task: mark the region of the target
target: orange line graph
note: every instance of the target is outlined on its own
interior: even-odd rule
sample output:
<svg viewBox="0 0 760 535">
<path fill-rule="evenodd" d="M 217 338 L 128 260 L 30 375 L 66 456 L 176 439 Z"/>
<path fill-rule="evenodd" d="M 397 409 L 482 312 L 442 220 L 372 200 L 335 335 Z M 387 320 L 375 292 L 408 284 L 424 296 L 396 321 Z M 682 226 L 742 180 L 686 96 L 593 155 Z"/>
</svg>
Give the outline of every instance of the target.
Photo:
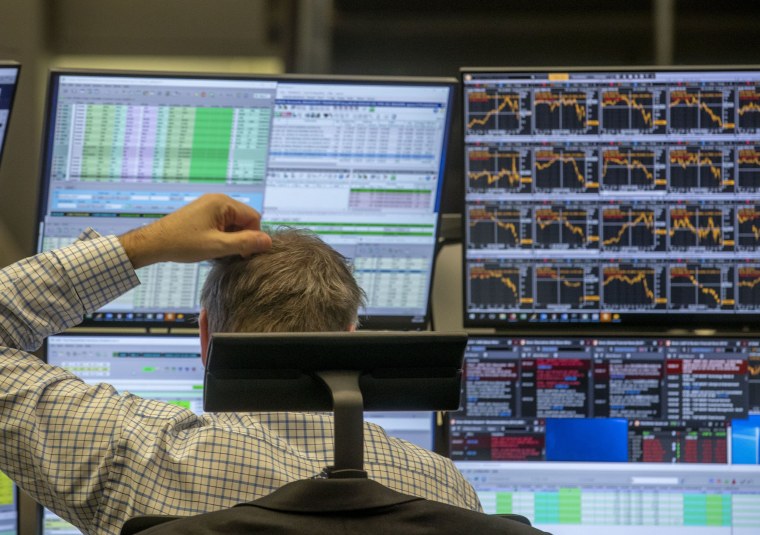
<svg viewBox="0 0 760 535">
<path fill-rule="evenodd" d="M 564 226 L 574 234 L 578 235 L 585 240 L 585 233 L 584 229 L 580 226 L 574 225 L 563 215 L 564 223 L 563 221 Z"/>
<path fill-rule="evenodd" d="M 576 178 L 581 184 L 585 184 L 586 180 L 578 165 L 577 160 L 579 158 L 584 158 L 584 154 L 579 152 L 575 153 L 565 153 L 559 154 L 549 150 L 539 150 L 535 152 L 536 164 L 536 170 L 538 171 L 546 169 L 558 162 L 565 163 L 571 163 L 574 169 Z"/>
<path fill-rule="evenodd" d="M 741 224 L 758 219 L 760 219 L 760 212 L 758 212 L 753 208 L 740 208 L 737 213 L 738 222 Z"/>
<path fill-rule="evenodd" d="M 481 171 L 472 171 L 468 173 L 468 178 L 472 181 L 477 181 L 483 178 L 487 178 L 487 186 L 497 182 L 503 177 L 507 177 L 510 186 L 518 185 L 523 181 L 517 168 L 517 161 L 521 155 L 514 153 L 496 153 L 492 154 L 487 151 L 471 151 L 469 155 L 470 160 L 483 160 L 493 158 L 506 158 L 511 159 L 511 164 L 510 168 L 502 168 L 496 173 L 487 170 Z"/>
<path fill-rule="evenodd" d="M 490 100 L 497 100 L 501 99 L 501 102 L 493 109 L 488 112 L 480 119 L 475 118 L 470 121 L 467 126 L 468 129 L 477 124 L 484 126 L 492 116 L 503 111 L 508 105 L 512 112 L 516 113 L 519 112 L 519 96 L 509 94 L 504 96 L 496 95 L 489 95 L 483 92 L 478 92 L 476 93 L 471 93 L 467 96 L 471 102 L 485 101 Z"/>
<path fill-rule="evenodd" d="M 536 106 L 540 104 L 548 105 L 550 112 L 563 106 L 573 106 L 579 122 L 583 123 L 586 116 L 586 110 L 585 106 L 586 96 L 581 93 L 555 94 L 549 91 L 539 91 L 535 93 L 535 102 Z"/>
<path fill-rule="evenodd" d="M 487 178 L 487 186 L 497 182 L 502 178 L 507 177 L 509 185 L 513 186 L 522 182 L 519 173 L 516 173 L 515 169 L 502 169 L 495 173 L 489 171 L 471 172 L 467 175 L 471 181 L 477 181 L 483 178 Z"/>
<path fill-rule="evenodd" d="M 484 221 L 493 222 L 499 227 L 503 228 L 511 233 L 514 237 L 515 243 L 519 242 L 517 224 L 505 222 L 498 218 L 499 215 L 506 215 L 514 217 L 519 217 L 519 213 L 515 212 L 499 212 L 493 213 L 478 209 L 474 209 L 469 212 L 470 218 L 470 227 L 474 227 L 479 223 Z"/>
<path fill-rule="evenodd" d="M 654 291 L 650 289 L 647 280 L 647 276 L 653 275 L 653 270 L 622 270 L 618 268 L 604 269 L 604 278 L 603 285 L 605 286 L 614 281 L 619 281 L 632 286 L 636 284 L 641 284 L 644 289 L 646 295 L 653 302 L 655 298 Z"/>
<path fill-rule="evenodd" d="M 582 270 L 574 269 L 561 270 L 562 273 L 558 273 L 556 269 L 547 267 L 539 267 L 536 271 L 536 278 L 552 279 L 560 281 L 564 286 L 572 288 L 579 288 L 583 283 L 579 281 L 570 281 L 563 277 L 563 273 L 569 275 L 583 275 Z"/>
<path fill-rule="evenodd" d="M 648 211 L 630 211 L 626 214 L 618 209 L 606 210 L 603 213 L 603 220 L 617 218 L 619 213 L 622 216 L 628 215 L 629 220 L 632 215 L 637 214 L 635 220 L 626 222 L 622 225 L 617 235 L 608 239 L 604 240 L 604 246 L 621 242 L 622 238 L 627 230 L 640 224 L 642 224 L 648 228 L 653 229 L 654 227 L 654 212 Z"/>
<path fill-rule="evenodd" d="M 654 180 L 654 174 L 650 171 L 643 161 L 637 158 L 648 157 L 654 159 L 654 153 L 650 152 L 633 152 L 626 154 L 616 150 L 610 150 L 603 153 L 603 163 L 602 176 L 606 178 L 609 163 L 627 166 L 628 169 L 642 169 L 647 179 L 651 181 Z"/>
<path fill-rule="evenodd" d="M 470 273 L 470 280 L 482 280 L 497 279 L 508 288 L 509 288 L 516 297 L 518 297 L 518 290 L 516 285 L 509 275 L 518 275 L 517 270 L 489 270 L 482 267 L 473 267 Z"/>
<path fill-rule="evenodd" d="M 584 211 L 566 211 L 556 212 L 550 208 L 548 209 L 537 209 L 535 215 L 536 222 L 541 230 L 545 229 L 556 222 L 559 222 L 574 234 L 578 235 L 585 241 L 585 231 L 583 227 L 573 224 L 569 218 L 581 218 L 586 219 L 588 214 Z"/>
<path fill-rule="evenodd" d="M 754 149 L 739 149 L 738 162 L 740 164 L 749 164 L 753 165 L 760 166 L 760 152 Z"/>
<path fill-rule="evenodd" d="M 745 113 L 760 112 L 760 94 L 755 90 L 741 90 L 739 93 L 739 104 L 738 115 L 742 117 Z M 748 102 L 747 104 L 743 104 L 743 102 Z"/>
<path fill-rule="evenodd" d="M 699 282 L 695 275 L 686 267 L 676 267 L 671 270 L 671 279 L 680 278 L 684 278 L 688 280 L 703 293 L 713 298 L 716 303 L 720 305 L 725 304 L 723 300 L 720 297 L 717 291 L 712 288 L 707 287 Z M 704 269 L 699 272 L 709 275 L 719 274 L 720 271 L 716 269 Z"/>
<path fill-rule="evenodd" d="M 602 101 L 602 108 L 609 106 L 613 106 L 621 102 L 625 103 L 627 107 L 635 109 L 640 112 L 646 125 L 652 125 L 652 112 L 647 112 L 645 107 L 637 101 L 643 96 L 651 101 L 653 97 L 650 93 L 639 93 L 628 95 L 619 93 L 618 91 L 612 91 L 604 94 Z M 637 97 L 636 95 L 641 95 Z"/>
<path fill-rule="evenodd" d="M 718 92 L 708 93 L 692 94 L 685 91 L 675 91 L 671 94 L 670 107 L 676 106 L 681 103 L 686 106 L 693 107 L 697 107 L 705 111 L 713 122 L 718 124 L 722 128 L 726 128 L 734 125 L 723 122 L 721 118 L 710 108 L 708 104 L 702 101 L 702 97 L 716 97 L 723 98 L 722 94 Z"/>
<path fill-rule="evenodd" d="M 691 219 L 691 215 L 687 209 L 673 209 L 671 212 L 672 227 L 669 234 L 673 236 L 677 230 L 682 229 L 688 230 L 698 236 L 699 240 L 711 236 L 715 242 L 719 242 L 722 235 L 722 230 L 720 226 L 716 226 L 713 217 L 720 217 L 723 215 L 719 212 L 704 212 L 700 214 L 708 216 L 707 226 L 699 228 L 695 227 Z"/>
<path fill-rule="evenodd" d="M 753 288 L 759 284 L 760 284 L 760 269 L 753 267 L 746 267 L 744 268 L 740 267 L 738 271 L 739 283 L 737 284 L 741 287 Z"/>
<path fill-rule="evenodd" d="M 760 212 L 756 211 L 755 208 L 740 208 L 737 212 L 737 220 L 740 225 L 757 220 L 760 220 Z M 754 237 L 754 239 L 760 241 L 760 226 L 752 224 L 749 231 Z"/>
<path fill-rule="evenodd" d="M 742 116 L 746 113 L 753 112 L 760 112 L 760 104 L 758 104 L 753 102 L 748 104 L 744 105 L 739 108 L 738 113 L 741 117 Z"/>
<path fill-rule="evenodd" d="M 711 152 L 690 152 L 687 150 L 673 150 L 670 154 L 670 163 L 675 164 L 686 170 L 689 165 L 696 165 L 700 167 L 708 165 L 713 176 L 716 180 L 721 181 L 722 171 L 720 166 L 715 166 L 712 158 L 722 158 L 722 153 L 713 151 Z"/>
</svg>

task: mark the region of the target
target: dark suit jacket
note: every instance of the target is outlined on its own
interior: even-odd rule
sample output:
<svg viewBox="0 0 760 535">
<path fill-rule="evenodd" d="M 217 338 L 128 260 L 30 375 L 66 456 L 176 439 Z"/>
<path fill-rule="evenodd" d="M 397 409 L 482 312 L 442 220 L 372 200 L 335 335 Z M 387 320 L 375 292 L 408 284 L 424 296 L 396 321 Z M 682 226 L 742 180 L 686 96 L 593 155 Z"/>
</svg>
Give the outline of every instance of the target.
<svg viewBox="0 0 760 535">
<path fill-rule="evenodd" d="M 516 521 L 492 516 L 437 502 L 398 493 L 368 479 L 314 479 L 293 482 L 260 499 L 224 510 L 169 521 L 140 532 L 140 535 L 218 534 L 237 535 L 257 533 L 272 534 L 304 534 L 327 535 L 357 534 L 364 535 L 388 534 L 394 535 L 451 534 L 502 535 L 546 535 L 542 531 Z"/>
</svg>

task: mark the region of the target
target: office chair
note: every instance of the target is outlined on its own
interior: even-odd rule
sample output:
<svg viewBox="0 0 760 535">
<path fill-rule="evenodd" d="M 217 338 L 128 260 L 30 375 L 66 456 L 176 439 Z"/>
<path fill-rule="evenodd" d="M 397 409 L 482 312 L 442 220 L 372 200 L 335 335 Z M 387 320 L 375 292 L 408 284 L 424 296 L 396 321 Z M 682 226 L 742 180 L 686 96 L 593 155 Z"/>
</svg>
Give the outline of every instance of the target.
<svg viewBox="0 0 760 535">
<path fill-rule="evenodd" d="M 331 535 L 360 532 L 364 535 L 392 533 L 404 534 L 461 533 L 524 535 L 543 534 L 518 514 L 503 518 L 399 493 L 369 479 L 363 468 L 363 410 L 453 410 L 459 407 L 465 334 L 415 333 L 363 333 L 215 334 L 211 337 L 204 383 L 204 410 L 213 412 L 290 411 L 334 411 L 334 465 L 325 469 L 326 477 L 291 482 L 263 498 L 219 511 L 188 517 L 147 516 L 130 519 L 122 528 L 121 535 L 139 535 L 283 533 Z"/>
</svg>

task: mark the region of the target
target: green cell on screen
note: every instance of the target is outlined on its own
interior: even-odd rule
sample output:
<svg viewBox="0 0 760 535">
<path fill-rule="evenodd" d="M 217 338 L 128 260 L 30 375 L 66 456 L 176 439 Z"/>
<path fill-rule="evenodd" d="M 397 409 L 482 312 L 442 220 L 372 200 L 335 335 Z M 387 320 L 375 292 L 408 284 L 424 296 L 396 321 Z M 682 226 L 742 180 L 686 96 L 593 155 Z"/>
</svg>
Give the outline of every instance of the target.
<svg viewBox="0 0 760 535">
<path fill-rule="evenodd" d="M 512 514 L 513 510 L 513 497 L 512 493 L 504 492 L 496 492 L 496 514 Z"/>
<path fill-rule="evenodd" d="M 195 117 L 189 178 L 192 181 L 215 182 L 219 181 L 224 182 L 227 176 L 233 121 L 233 108 L 197 108 Z"/>
<path fill-rule="evenodd" d="M 564 488 L 559 490 L 559 507 L 560 523 L 565 524 L 581 524 L 581 491 L 577 488 Z"/>
<path fill-rule="evenodd" d="M 13 483 L 11 479 L 7 477 L 4 473 L 0 472 L 0 505 L 12 505 L 14 501 L 13 498 Z"/>
<path fill-rule="evenodd" d="M 185 409 L 190 409 L 192 404 L 188 401 L 184 400 L 171 400 L 173 401 L 168 401 L 168 403 Z"/>
</svg>

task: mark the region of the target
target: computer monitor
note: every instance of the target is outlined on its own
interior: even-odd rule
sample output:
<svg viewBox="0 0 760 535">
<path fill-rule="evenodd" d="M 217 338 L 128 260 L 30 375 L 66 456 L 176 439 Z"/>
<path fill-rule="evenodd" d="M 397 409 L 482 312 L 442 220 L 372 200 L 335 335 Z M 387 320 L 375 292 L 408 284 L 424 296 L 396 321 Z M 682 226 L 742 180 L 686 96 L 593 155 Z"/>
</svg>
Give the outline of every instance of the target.
<svg viewBox="0 0 760 535">
<path fill-rule="evenodd" d="M 537 526 L 557 535 L 607 533 L 658 533 L 747 534 L 760 531 L 760 340 L 754 337 L 573 336 L 499 336 L 471 335 L 466 352 L 462 410 L 450 415 L 447 448 L 452 459 L 475 488 L 487 513 L 523 513 Z"/>
<path fill-rule="evenodd" d="M 466 326 L 555 326 L 576 322 L 594 325 L 745 326 L 760 319 L 760 69 L 748 68 L 582 68 L 528 69 L 468 68 L 462 69 L 466 186 L 464 215 L 464 316 Z"/>
<path fill-rule="evenodd" d="M 16 91 L 19 76 L 20 66 L 15 63 L 4 61 L 0 61 L 0 162 L 2 161 L 2 157 L 6 134 Z"/>
<path fill-rule="evenodd" d="M 364 328 L 422 329 L 426 326 L 437 235 L 450 113 L 456 83 L 455 79 L 289 76 L 229 76 L 53 71 L 50 78 L 43 157 L 41 206 L 39 212 L 39 250 L 43 250 L 72 242 L 84 227 L 91 226 L 102 233 L 118 234 L 162 216 L 208 191 L 223 192 L 261 211 L 266 225 L 303 227 L 314 231 L 352 262 L 357 280 L 367 295 L 367 307 L 360 312 Z M 199 293 L 210 264 L 167 264 L 140 269 L 142 285 L 86 319 L 87 324 L 190 325 L 199 308 Z"/>
<path fill-rule="evenodd" d="M 91 384 L 106 383 L 113 385 L 120 392 L 126 391 L 145 398 L 162 400 L 188 409 L 198 414 L 203 414 L 203 368 L 200 356 L 200 344 L 197 336 L 112 334 L 108 335 L 65 334 L 48 337 L 44 351 L 47 363 L 65 368 Z M 373 411 L 365 413 L 365 419 L 381 426 L 391 435 L 404 439 L 429 449 L 433 449 L 433 415 L 428 411 L 390 412 Z M 46 535 L 68 535 L 79 534 L 78 530 L 49 510 L 44 510 L 42 517 L 42 532 Z M 0 486 L 0 535 L 2 527 L 2 486 Z"/>
</svg>

